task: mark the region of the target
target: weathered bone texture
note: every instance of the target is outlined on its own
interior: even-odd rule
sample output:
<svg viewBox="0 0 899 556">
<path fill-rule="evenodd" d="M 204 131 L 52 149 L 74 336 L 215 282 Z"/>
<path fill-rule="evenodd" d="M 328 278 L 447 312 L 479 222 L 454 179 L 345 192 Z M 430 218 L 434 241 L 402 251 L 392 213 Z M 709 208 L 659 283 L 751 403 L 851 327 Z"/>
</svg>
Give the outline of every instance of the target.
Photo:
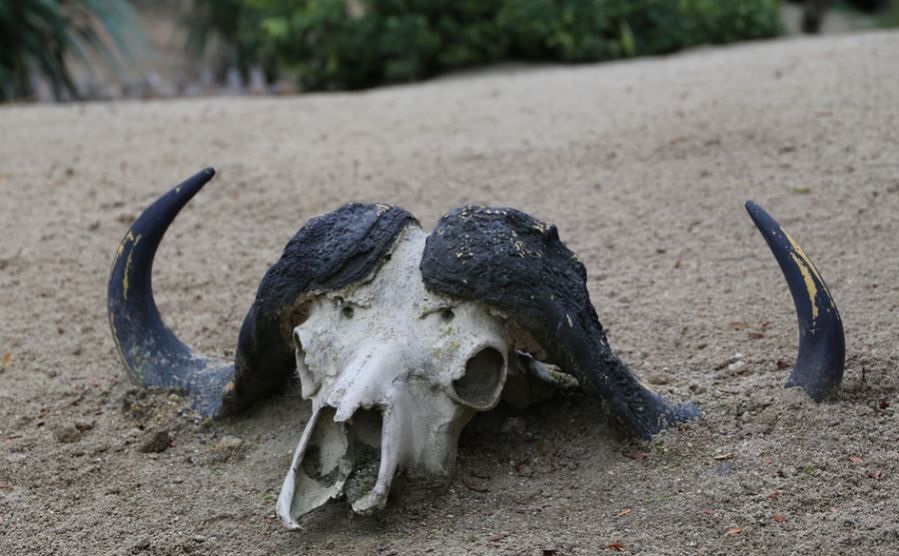
<svg viewBox="0 0 899 556">
<path fill-rule="evenodd" d="M 421 265 L 423 278 L 428 288 L 456 298 L 478 300 L 498 309 L 533 336 L 548 353 L 550 361 L 598 392 L 609 405 L 612 414 L 639 436 L 648 437 L 669 425 L 696 418 L 700 412 L 692 405 L 673 406 L 643 386 L 611 349 L 587 292 L 585 267 L 559 238 L 557 229 L 517 210 L 467 206 L 453 211 L 442 217 L 428 239 Z"/>
<path fill-rule="evenodd" d="M 399 235 L 387 260 L 372 277 L 307 300 L 303 313 L 307 318 L 295 328 L 296 366 L 304 397 L 312 400 L 313 416 L 307 424 L 282 487 L 277 506 L 278 515 L 287 526 L 296 527 L 298 517 L 343 494 L 357 513 L 369 513 L 383 508 L 395 474 L 402 469 L 409 475 L 431 479 L 447 479 L 454 464 L 459 433 L 475 412 L 491 409 L 500 399 L 506 378 L 508 350 L 503 323 L 475 301 L 462 301 L 426 290 L 418 269 L 427 235 L 412 223 Z"/>
</svg>

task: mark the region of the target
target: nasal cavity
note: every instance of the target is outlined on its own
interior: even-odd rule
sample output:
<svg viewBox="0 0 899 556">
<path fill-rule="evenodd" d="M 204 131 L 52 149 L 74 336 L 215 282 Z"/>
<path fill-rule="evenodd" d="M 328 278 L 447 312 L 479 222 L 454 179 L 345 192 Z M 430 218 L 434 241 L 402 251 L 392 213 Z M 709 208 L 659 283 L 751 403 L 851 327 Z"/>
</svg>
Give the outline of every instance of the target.
<svg viewBox="0 0 899 556">
<path fill-rule="evenodd" d="M 360 408 L 355 411 L 352 417 L 348 422 L 351 442 L 349 455 L 353 464 L 353 468 L 345 483 L 343 492 L 350 504 L 354 503 L 370 493 L 376 486 L 379 474 L 381 456 L 382 426 L 383 419 L 381 411 L 376 408 L 370 409 Z"/>
<path fill-rule="evenodd" d="M 490 409 L 497 402 L 505 376 L 505 368 L 503 356 L 497 349 L 487 347 L 479 351 L 467 361 L 464 375 L 453 381 L 453 387 L 456 394 L 463 403 L 479 410 Z"/>
<path fill-rule="evenodd" d="M 355 438 L 371 448 L 379 448 L 381 443 L 382 425 L 382 413 L 377 409 L 367 409 L 361 408 L 355 411 L 349 422 L 351 431 L 354 433 Z"/>
</svg>

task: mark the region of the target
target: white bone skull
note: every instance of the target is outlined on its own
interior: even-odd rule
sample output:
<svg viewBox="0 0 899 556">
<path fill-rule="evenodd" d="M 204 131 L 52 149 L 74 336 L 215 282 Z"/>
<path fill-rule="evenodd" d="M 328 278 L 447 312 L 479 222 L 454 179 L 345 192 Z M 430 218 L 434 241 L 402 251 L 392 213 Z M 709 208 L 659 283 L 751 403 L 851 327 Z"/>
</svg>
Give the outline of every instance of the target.
<svg viewBox="0 0 899 556">
<path fill-rule="evenodd" d="M 312 415 L 305 428 L 280 494 L 276 512 L 285 524 L 295 528 L 297 519 L 330 499 L 345 495 L 356 513 L 369 513 L 383 508 L 394 476 L 400 469 L 415 477 L 446 478 L 453 469 L 459 432 L 477 411 L 489 410 L 499 402 L 506 378 L 508 350 L 501 321 L 476 302 L 454 300 L 426 290 L 418 269 L 427 234 L 412 225 L 401 232 L 387 261 L 368 281 L 315 297 L 305 303 L 308 318 L 294 329 L 298 374 L 304 398 L 312 399 Z"/>
</svg>

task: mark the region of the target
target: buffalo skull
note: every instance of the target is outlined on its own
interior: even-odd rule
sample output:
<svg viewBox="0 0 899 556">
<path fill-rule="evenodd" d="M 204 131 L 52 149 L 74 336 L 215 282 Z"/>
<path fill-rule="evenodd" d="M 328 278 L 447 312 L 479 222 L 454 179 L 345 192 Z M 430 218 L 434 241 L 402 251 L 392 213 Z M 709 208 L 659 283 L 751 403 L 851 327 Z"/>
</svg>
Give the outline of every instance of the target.
<svg viewBox="0 0 899 556">
<path fill-rule="evenodd" d="M 312 401 L 312 414 L 302 433 L 278 500 L 277 513 L 285 525 L 296 528 L 299 517 L 332 499 L 344 496 L 356 513 L 370 513 L 383 508 L 397 472 L 428 479 L 447 478 L 453 469 L 459 432 L 477 412 L 491 409 L 504 399 L 515 406 L 527 405 L 570 377 L 603 400 L 610 414 L 626 429 L 642 438 L 701 415 L 695 406 L 671 404 L 645 387 L 611 349 L 587 292 L 585 267 L 559 239 L 557 229 L 517 210 L 466 206 L 446 214 L 428 235 L 411 214 L 395 206 L 350 204 L 307 222 L 287 244 L 281 257 L 266 273 L 240 331 L 233 364 L 196 354 L 163 324 L 152 296 L 151 279 L 153 257 L 164 233 L 182 207 L 214 176 L 209 168 L 172 189 L 145 210 L 128 231 L 117 252 L 108 284 L 108 313 L 117 348 L 132 379 L 147 387 L 182 389 L 197 412 L 210 417 L 233 413 L 284 386 L 289 377 L 298 378 L 303 397 Z M 837 389 L 842 376 L 844 353 L 841 319 L 817 270 L 795 242 L 766 212 L 750 202 L 747 209 L 777 257 L 793 294 L 800 326 L 800 352 L 788 386 L 800 386 L 819 401 Z"/>
</svg>

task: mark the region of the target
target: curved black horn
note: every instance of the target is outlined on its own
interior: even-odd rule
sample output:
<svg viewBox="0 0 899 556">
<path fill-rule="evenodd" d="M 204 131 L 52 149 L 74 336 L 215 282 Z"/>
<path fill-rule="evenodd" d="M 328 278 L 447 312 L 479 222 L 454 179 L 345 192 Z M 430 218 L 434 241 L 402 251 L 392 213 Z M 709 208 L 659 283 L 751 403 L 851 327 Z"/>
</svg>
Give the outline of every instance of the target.
<svg viewBox="0 0 899 556">
<path fill-rule="evenodd" d="M 118 248 L 108 282 L 107 301 L 110 324 L 121 357 L 132 378 L 144 386 L 181 389 L 191 397 L 194 410 L 204 415 L 214 415 L 220 411 L 224 391 L 228 386 L 234 371 L 233 365 L 197 354 L 181 341 L 162 322 L 152 294 L 151 277 L 154 255 L 168 227 L 182 208 L 216 174 L 213 168 L 207 168 L 172 189 L 147 208 L 131 226 Z"/>
<path fill-rule="evenodd" d="M 799 327 L 799 350 L 795 365 L 785 387 L 801 387 L 810 397 L 819 402 L 827 398 L 837 390 L 842 380 L 845 361 L 845 340 L 841 318 L 827 287 L 818 271 L 799 245 L 766 211 L 751 201 L 747 201 L 745 206 L 750 216 L 767 242 L 783 272 L 794 301 Z"/>
</svg>

